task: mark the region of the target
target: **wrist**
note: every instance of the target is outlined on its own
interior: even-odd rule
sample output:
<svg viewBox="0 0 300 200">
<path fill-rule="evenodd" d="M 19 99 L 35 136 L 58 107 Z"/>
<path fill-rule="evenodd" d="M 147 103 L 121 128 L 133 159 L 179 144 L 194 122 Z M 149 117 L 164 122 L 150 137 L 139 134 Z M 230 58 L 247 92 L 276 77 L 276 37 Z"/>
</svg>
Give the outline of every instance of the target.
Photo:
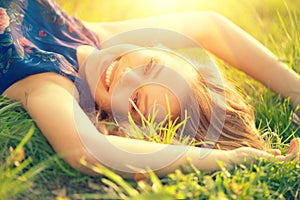
<svg viewBox="0 0 300 200">
<path fill-rule="evenodd" d="M 236 153 L 234 150 L 226 150 L 206 149 L 200 149 L 200 157 L 197 161 L 198 166 L 196 166 L 200 169 L 202 169 L 205 171 L 216 171 L 222 169 L 222 168 L 231 169 L 234 167 L 236 160 L 233 158 L 237 158 Z"/>
</svg>

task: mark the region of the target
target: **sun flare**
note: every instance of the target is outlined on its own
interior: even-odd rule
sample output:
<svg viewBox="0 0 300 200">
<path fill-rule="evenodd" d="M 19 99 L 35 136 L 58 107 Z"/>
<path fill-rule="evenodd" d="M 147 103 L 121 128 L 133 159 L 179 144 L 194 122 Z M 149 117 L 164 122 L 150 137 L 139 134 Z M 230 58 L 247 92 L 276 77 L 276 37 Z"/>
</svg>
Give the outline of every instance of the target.
<svg viewBox="0 0 300 200">
<path fill-rule="evenodd" d="M 196 5 L 195 4 L 196 0 L 147 0 L 145 1 L 144 2 L 144 6 L 147 4 L 149 10 L 156 12 L 161 12 L 176 11 L 188 8 L 192 4 Z"/>
</svg>

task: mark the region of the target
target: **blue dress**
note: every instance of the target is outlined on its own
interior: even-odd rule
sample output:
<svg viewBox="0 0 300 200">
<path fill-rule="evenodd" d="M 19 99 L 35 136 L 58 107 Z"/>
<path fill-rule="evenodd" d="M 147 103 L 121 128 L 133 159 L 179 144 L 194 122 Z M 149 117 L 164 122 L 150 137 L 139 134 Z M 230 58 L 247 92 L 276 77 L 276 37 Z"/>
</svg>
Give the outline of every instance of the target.
<svg viewBox="0 0 300 200">
<path fill-rule="evenodd" d="M 5 8 L 10 20 L 10 24 L 0 36 L 0 95 L 14 83 L 30 75 L 47 72 L 54 72 L 66 77 L 73 81 L 80 80 L 78 73 L 78 64 L 76 54 L 76 50 L 79 45 L 89 45 L 94 47 L 100 49 L 100 44 L 96 35 L 85 27 L 78 19 L 67 14 L 52 0 L 0 0 L 0 7 Z M 80 91 L 86 92 L 87 86 L 81 81 L 76 81 L 80 84 L 76 84 Z"/>
</svg>

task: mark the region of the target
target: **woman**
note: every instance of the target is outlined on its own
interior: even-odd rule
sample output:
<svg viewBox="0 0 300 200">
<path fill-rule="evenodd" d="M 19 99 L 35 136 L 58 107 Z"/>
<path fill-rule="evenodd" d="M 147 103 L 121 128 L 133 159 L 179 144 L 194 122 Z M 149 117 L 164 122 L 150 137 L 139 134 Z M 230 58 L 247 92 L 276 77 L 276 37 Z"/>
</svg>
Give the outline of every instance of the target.
<svg viewBox="0 0 300 200">
<path fill-rule="evenodd" d="M 278 161 L 298 158 L 299 150 L 298 139 L 292 140 L 290 152 L 284 157 L 276 150 L 266 153 L 263 141 L 258 135 L 254 125 L 252 114 L 238 95 L 229 89 L 210 84 L 204 76 L 191 67 L 184 73 L 177 63 L 188 66 L 185 59 L 179 59 L 178 55 L 172 56 L 168 48 L 160 48 L 158 52 L 152 49 L 136 51 L 140 46 L 123 45 L 111 39 L 114 35 L 139 28 L 152 28 L 168 30 L 184 35 L 225 61 L 249 74 L 285 97 L 290 97 L 295 106 L 299 104 L 299 88 L 294 86 L 300 84 L 300 78 L 296 73 L 280 62 L 265 48 L 243 31 L 221 16 L 210 12 L 180 14 L 119 22 L 95 23 L 82 23 L 77 19 L 69 16 L 50 0 L 7 1 L 0 2 L 0 9 L 1 72 L 0 85 L 2 94 L 20 102 L 35 121 L 56 152 L 60 153 L 69 164 L 85 172 L 91 172 L 78 164 L 81 157 L 85 157 L 89 163 L 101 163 L 129 176 L 133 176 L 137 168 L 151 168 L 161 175 L 171 172 L 186 162 L 187 157 L 190 157 L 194 165 L 202 170 L 213 171 L 219 169 L 216 159 L 222 162 L 229 168 L 236 164 L 253 161 L 253 157 L 262 157 L 273 160 L 273 153 Z M 136 122 L 147 116 L 157 101 L 161 108 L 159 112 L 161 118 L 169 108 L 173 120 L 184 115 L 179 99 L 189 95 L 196 100 L 196 108 L 199 112 L 194 115 L 189 131 L 199 141 L 216 143 L 222 150 L 206 148 L 158 144 L 139 140 L 100 134 L 85 113 L 94 111 L 95 105 L 91 103 L 91 98 L 105 112 L 119 115 L 130 112 Z M 152 79 L 159 83 L 164 80 L 161 76 L 166 69 L 168 74 L 173 73 L 181 85 L 187 83 L 187 87 L 173 91 L 168 88 L 173 83 L 143 85 L 142 75 L 148 75 L 148 69 L 154 66 L 160 66 L 159 70 L 150 73 Z M 137 84 L 123 94 L 124 82 L 131 83 L 137 80 Z M 222 102 L 214 101 L 214 95 L 226 97 Z M 197 28 L 194 23 L 198 23 L 206 29 Z M 192 88 L 192 93 L 187 93 L 186 88 Z M 168 69 L 163 67 L 166 63 L 172 67 Z M 189 42 L 179 45 L 190 47 Z M 202 132 L 211 132 L 207 137 Z M 128 66 L 132 72 L 126 74 Z M 99 59 L 100 66 L 94 63 Z M 178 44 L 173 41 L 167 43 Z M 128 104 L 128 97 L 132 100 Z M 128 43 L 125 36 L 124 42 Z M 171 101 L 166 101 L 165 97 Z M 120 103 L 120 98 L 124 100 Z"/>
</svg>

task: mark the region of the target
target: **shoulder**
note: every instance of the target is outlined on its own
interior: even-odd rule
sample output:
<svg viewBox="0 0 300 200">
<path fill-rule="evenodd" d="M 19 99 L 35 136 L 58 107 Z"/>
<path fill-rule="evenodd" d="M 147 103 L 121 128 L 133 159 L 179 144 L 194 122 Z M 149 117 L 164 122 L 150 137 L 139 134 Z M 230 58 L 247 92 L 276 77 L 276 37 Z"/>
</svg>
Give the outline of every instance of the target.
<svg viewBox="0 0 300 200">
<path fill-rule="evenodd" d="M 64 158 L 68 163 L 74 167 L 79 167 L 79 159 L 83 156 L 91 160 L 93 159 L 82 144 L 78 134 L 78 129 L 76 120 L 80 119 L 84 123 L 84 127 L 90 130 L 96 130 L 90 122 L 88 118 L 77 102 L 73 92 L 77 93 L 74 84 L 69 79 L 54 73 L 44 73 L 37 75 L 33 75 L 19 81 L 6 90 L 4 94 L 10 98 L 21 101 L 24 108 L 29 114 L 43 134 L 57 153 L 66 153 Z"/>
<path fill-rule="evenodd" d="M 8 89 L 4 91 L 3 95 L 15 100 L 20 101 L 23 105 L 26 110 L 26 103 L 29 96 L 33 97 L 33 96 L 37 97 L 46 96 L 56 96 L 60 93 L 64 93 L 64 96 L 68 96 L 72 97 L 76 100 L 78 100 L 79 95 L 77 90 L 73 82 L 69 79 L 61 75 L 51 72 L 46 72 L 48 73 L 43 73 L 29 76 L 11 85 Z"/>
</svg>

